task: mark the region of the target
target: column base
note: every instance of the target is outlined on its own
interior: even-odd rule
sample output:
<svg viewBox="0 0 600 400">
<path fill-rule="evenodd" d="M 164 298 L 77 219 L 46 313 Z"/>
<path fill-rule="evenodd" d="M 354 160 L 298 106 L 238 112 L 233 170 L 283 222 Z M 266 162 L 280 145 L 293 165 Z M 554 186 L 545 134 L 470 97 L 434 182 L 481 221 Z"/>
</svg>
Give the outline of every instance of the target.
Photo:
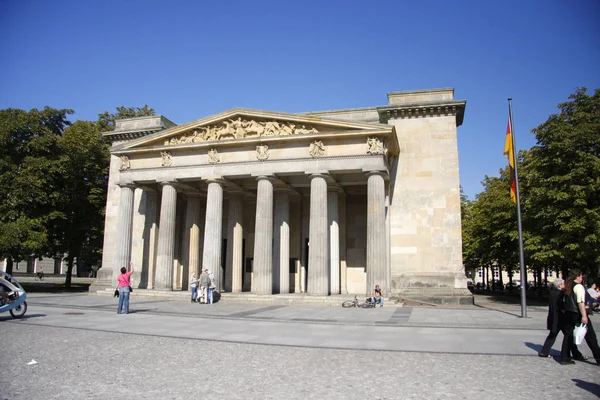
<svg viewBox="0 0 600 400">
<path fill-rule="evenodd" d="M 111 270 L 99 268 L 96 278 L 90 286 L 89 290 L 90 292 L 94 291 L 101 291 L 107 288 L 115 288 L 112 281 L 112 277 L 113 271 Z"/>
</svg>

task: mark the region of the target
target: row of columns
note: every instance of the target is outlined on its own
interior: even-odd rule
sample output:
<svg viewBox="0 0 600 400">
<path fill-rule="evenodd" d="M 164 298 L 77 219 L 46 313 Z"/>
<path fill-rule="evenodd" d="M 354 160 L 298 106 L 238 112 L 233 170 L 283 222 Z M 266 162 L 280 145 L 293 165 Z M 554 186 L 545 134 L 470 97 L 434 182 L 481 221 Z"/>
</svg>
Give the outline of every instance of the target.
<svg viewBox="0 0 600 400">
<path fill-rule="evenodd" d="M 288 293 L 290 288 L 289 275 L 290 231 L 290 195 L 288 189 L 274 188 L 274 178 L 270 176 L 258 176 L 254 249 L 254 265 L 251 291 L 258 294 Z M 341 293 L 340 276 L 339 187 L 328 186 L 326 174 L 312 174 L 310 184 L 309 255 L 307 293 L 318 295 Z M 242 291 L 243 197 L 241 192 L 232 192 L 229 200 L 228 227 L 230 238 L 227 242 L 227 259 L 226 276 L 221 277 L 221 254 L 223 199 L 223 181 L 211 179 L 208 183 L 202 257 L 202 267 L 213 271 L 216 282 L 222 282 L 234 292 Z M 382 172 L 368 173 L 367 192 L 367 292 L 377 284 L 387 289 L 388 279 L 385 181 Z M 159 290 L 173 290 L 173 266 L 175 242 L 177 193 L 174 183 L 162 183 L 162 194 L 155 274 L 155 288 Z M 119 273 L 118 267 L 127 265 L 131 257 L 131 244 L 134 185 L 122 185 L 121 189 L 113 277 L 115 281 Z M 202 216 L 200 195 L 191 195 L 188 199 L 186 214 L 186 227 L 189 231 L 189 253 L 185 255 L 190 271 L 197 271 L 200 264 L 200 229 Z"/>
</svg>

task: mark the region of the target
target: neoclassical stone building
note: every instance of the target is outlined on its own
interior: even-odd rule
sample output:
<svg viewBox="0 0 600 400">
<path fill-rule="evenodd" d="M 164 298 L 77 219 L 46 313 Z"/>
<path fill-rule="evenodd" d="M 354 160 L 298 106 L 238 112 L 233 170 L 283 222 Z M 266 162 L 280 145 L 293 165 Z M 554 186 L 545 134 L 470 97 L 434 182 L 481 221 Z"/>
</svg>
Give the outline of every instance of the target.
<svg viewBox="0 0 600 400">
<path fill-rule="evenodd" d="M 321 295 L 369 292 L 378 283 L 388 294 L 444 301 L 469 298 L 462 262 L 457 127 L 462 123 L 466 102 L 454 99 L 454 89 L 388 93 L 388 105 L 367 108 L 294 114 L 246 109 L 235 109 L 178 126 L 162 116 L 134 118 L 117 121 L 115 130 L 104 134 L 111 144 L 111 159 L 102 268 L 98 276 L 98 286 L 114 286 L 119 269 L 131 261 L 136 266 L 135 287 L 159 290 L 188 290 L 189 275 L 206 267 L 214 273 L 220 289 L 227 292 L 249 291 L 258 294 L 303 293 Z"/>
</svg>

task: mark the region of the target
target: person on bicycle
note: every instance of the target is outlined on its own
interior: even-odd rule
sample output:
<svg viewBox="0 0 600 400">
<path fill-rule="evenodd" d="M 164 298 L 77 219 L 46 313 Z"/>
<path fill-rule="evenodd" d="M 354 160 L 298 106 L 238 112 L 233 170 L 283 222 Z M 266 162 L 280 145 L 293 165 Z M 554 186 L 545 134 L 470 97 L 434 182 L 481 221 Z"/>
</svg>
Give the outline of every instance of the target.
<svg viewBox="0 0 600 400">
<path fill-rule="evenodd" d="M 379 285 L 376 285 L 371 298 L 371 301 L 374 306 L 379 302 L 380 304 L 380 308 L 383 307 L 384 301 L 384 297 L 383 299 L 384 294 L 382 289 L 381 289 Z"/>
</svg>

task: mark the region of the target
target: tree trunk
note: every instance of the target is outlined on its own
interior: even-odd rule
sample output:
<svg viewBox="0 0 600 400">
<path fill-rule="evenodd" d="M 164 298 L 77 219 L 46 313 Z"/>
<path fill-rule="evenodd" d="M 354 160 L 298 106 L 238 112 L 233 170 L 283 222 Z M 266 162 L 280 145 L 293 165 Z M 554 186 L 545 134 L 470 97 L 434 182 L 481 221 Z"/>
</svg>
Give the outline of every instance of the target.
<svg viewBox="0 0 600 400">
<path fill-rule="evenodd" d="M 67 270 L 66 274 L 65 287 L 66 289 L 70 289 L 71 287 L 72 276 L 73 262 L 74 258 L 70 253 L 67 258 Z"/>
<path fill-rule="evenodd" d="M 14 265 L 13 258 L 11 257 L 7 257 L 6 262 L 7 260 L 6 269 L 5 273 L 12 275 L 13 271 L 13 263 Z"/>
<path fill-rule="evenodd" d="M 504 290 L 504 287 L 502 269 L 501 265 L 498 266 L 499 278 L 498 280 L 499 284 L 499 290 L 502 291 Z"/>
</svg>

